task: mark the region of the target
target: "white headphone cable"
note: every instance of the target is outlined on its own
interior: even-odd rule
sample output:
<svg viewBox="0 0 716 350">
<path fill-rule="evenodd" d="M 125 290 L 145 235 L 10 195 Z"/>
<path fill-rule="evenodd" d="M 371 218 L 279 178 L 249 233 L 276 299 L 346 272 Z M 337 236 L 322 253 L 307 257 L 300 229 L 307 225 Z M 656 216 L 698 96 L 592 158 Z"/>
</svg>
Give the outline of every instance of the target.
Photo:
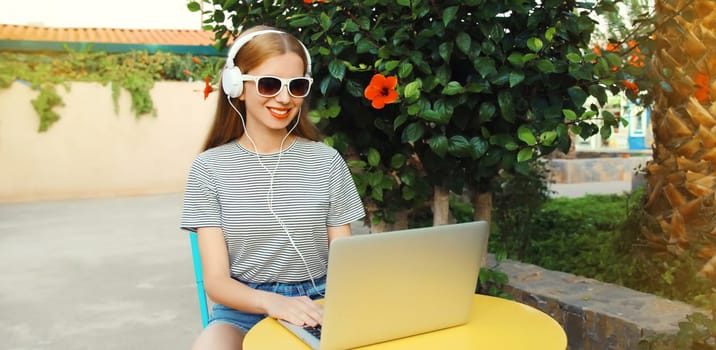
<svg viewBox="0 0 716 350">
<path fill-rule="evenodd" d="M 300 121 L 301 108 L 296 116 L 296 122 L 293 127 L 289 130 L 280 143 L 278 161 L 272 172 L 262 161 L 256 144 L 249 134 L 242 114 L 234 105 L 231 101 L 231 97 L 227 95 L 227 100 L 231 106 L 239 116 L 245 133 L 249 141 L 253 145 L 258 162 L 266 171 L 270 175 L 269 188 L 267 195 L 268 207 L 271 213 L 285 232 L 291 244 L 299 257 L 302 261 L 308 273 L 309 278 L 315 291 L 321 296 L 325 297 L 325 295 L 319 291 L 307 262 L 295 243 L 287 227 L 281 219 L 276 213 L 273 208 L 273 187 L 275 175 L 279 167 L 283 152 L 283 146 L 286 139 L 297 126 Z"/>
</svg>

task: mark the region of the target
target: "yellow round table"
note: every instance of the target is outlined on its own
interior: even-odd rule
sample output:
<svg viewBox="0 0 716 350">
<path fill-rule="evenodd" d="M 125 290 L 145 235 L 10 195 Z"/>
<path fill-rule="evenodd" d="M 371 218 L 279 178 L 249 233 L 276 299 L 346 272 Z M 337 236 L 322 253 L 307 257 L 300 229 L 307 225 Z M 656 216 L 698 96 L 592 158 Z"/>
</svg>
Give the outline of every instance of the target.
<svg viewBox="0 0 716 350">
<path fill-rule="evenodd" d="M 473 304 L 471 319 L 467 324 L 450 328 L 366 346 L 358 348 L 367 350 L 400 349 L 412 350 L 419 349 L 494 349 L 507 350 L 516 349 L 565 350 L 567 346 L 566 334 L 560 325 L 548 315 L 530 306 L 521 303 L 500 298 L 476 294 Z M 310 349 L 306 345 L 272 318 L 267 318 L 261 321 L 245 335 L 243 350 Z"/>
</svg>

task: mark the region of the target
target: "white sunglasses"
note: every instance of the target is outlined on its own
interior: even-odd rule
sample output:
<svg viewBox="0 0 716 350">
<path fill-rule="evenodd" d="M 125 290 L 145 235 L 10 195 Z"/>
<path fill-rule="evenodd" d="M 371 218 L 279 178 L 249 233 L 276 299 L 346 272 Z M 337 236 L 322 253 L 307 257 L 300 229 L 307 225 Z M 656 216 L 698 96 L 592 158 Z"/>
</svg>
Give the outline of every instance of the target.
<svg viewBox="0 0 716 350">
<path fill-rule="evenodd" d="M 309 77 L 299 77 L 286 79 L 273 76 L 262 76 L 242 75 L 242 81 L 254 81 L 256 86 L 257 92 L 261 97 L 273 97 L 278 95 L 282 90 L 284 86 L 288 86 L 288 91 L 291 96 L 295 98 L 304 98 L 309 94 L 313 79 Z"/>
</svg>

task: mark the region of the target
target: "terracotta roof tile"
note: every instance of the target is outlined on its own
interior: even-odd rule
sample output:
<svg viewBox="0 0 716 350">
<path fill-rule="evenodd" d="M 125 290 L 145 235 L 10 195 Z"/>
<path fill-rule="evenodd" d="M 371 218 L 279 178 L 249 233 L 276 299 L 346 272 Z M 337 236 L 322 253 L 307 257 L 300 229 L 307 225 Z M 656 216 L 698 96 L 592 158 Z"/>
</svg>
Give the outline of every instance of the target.
<svg viewBox="0 0 716 350">
<path fill-rule="evenodd" d="M 165 29 L 128 29 L 106 28 L 59 28 L 35 26 L 0 24 L 0 40 L 5 40 L 59 42 L 81 42 L 104 43 L 146 44 L 155 45 L 176 45 L 209 46 L 213 45 L 214 32 L 199 30 Z"/>
</svg>

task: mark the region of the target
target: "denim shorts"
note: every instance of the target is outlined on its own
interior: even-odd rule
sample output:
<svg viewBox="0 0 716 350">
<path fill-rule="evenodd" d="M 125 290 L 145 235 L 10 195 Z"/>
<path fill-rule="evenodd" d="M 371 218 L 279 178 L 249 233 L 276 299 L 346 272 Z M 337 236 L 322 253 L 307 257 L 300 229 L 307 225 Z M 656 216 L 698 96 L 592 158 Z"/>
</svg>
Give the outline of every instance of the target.
<svg viewBox="0 0 716 350">
<path fill-rule="evenodd" d="M 322 298 L 325 291 L 325 285 L 326 277 L 324 276 L 314 280 L 316 289 L 311 280 L 294 283 L 283 283 L 277 282 L 259 283 L 241 282 L 254 289 L 271 292 L 290 297 L 301 296 L 307 296 L 313 300 Z M 256 324 L 269 315 L 263 314 L 254 314 L 241 311 L 216 303 L 213 307 L 209 321 L 209 325 L 216 323 L 227 323 L 239 328 L 246 332 Z"/>
</svg>

